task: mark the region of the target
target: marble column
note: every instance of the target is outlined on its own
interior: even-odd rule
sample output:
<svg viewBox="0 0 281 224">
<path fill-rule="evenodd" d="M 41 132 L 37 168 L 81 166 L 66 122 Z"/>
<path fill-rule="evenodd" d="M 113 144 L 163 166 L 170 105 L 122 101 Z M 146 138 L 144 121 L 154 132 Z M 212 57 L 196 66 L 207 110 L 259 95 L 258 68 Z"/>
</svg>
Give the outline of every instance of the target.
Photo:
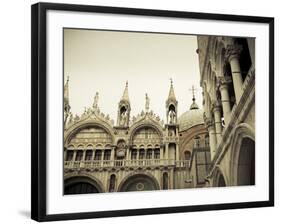
<svg viewBox="0 0 281 224">
<path fill-rule="evenodd" d="M 242 50 L 242 47 L 239 45 L 228 45 L 226 49 L 226 56 L 230 64 L 232 75 L 233 82 L 235 95 L 237 105 L 242 95 L 242 88 L 243 82 L 240 65 L 239 61 L 239 57 Z"/>
<path fill-rule="evenodd" d="M 176 146 L 176 161 L 179 161 L 179 147 L 177 143 Z"/>
<path fill-rule="evenodd" d="M 160 149 L 160 158 L 161 160 L 164 159 L 163 150 L 163 146 L 161 146 Z"/>
<path fill-rule="evenodd" d="M 111 163 L 110 161 L 111 166 L 112 166 L 116 165 L 114 163 L 115 151 L 115 147 L 113 147 L 111 151 L 110 158 Z"/>
<path fill-rule="evenodd" d="M 72 161 L 75 161 L 77 152 L 77 150 L 74 150 Z"/>
<path fill-rule="evenodd" d="M 127 160 L 131 159 L 129 157 L 129 146 L 126 150 L 126 160 Z"/>
<path fill-rule="evenodd" d="M 165 143 L 165 159 L 168 159 L 169 158 L 169 154 L 168 156 L 169 153 L 168 151 L 169 151 L 168 147 L 168 143 Z"/>
<path fill-rule="evenodd" d="M 114 160 L 115 148 L 112 148 L 110 158 L 111 162 L 112 161 Z"/>
<path fill-rule="evenodd" d="M 219 106 L 217 105 L 216 105 L 213 110 L 214 114 L 215 122 L 215 128 L 216 138 L 216 142 L 218 145 L 221 141 L 222 130 L 221 117 L 221 111 Z"/>
<path fill-rule="evenodd" d="M 209 134 L 210 144 L 211 158 L 212 160 L 216 152 L 216 138 L 215 127 L 213 123 L 213 120 L 209 119 L 207 125 Z"/>
<path fill-rule="evenodd" d="M 139 160 L 139 147 L 137 150 L 137 158 L 135 159 Z"/>
<path fill-rule="evenodd" d="M 82 162 L 83 161 L 85 161 L 86 153 L 87 150 L 83 150 Z"/>
<path fill-rule="evenodd" d="M 228 90 L 228 86 L 226 82 L 222 81 L 220 84 L 220 87 L 219 87 L 221 95 L 221 99 L 223 111 L 224 117 L 225 125 L 228 125 L 230 119 L 231 111 L 230 104 L 230 100 Z"/>
</svg>

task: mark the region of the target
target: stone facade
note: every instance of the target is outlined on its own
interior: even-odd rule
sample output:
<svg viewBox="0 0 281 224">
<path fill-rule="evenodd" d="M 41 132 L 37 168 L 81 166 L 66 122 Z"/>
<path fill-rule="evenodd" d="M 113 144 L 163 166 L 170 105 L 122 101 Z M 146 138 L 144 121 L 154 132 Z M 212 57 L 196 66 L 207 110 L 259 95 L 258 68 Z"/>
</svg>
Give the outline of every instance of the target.
<svg viewBox="0 0 281 224">
<path fill-rule="evenodd" d="M 195 182 L 197 174 L 202 176 L 201 169 L 191 171 L 191 162 L 193 150 L 203 148 L 209 151 L 209 136 L 204 124 L 203 113 L 194 101 L 189 111 L 178 117 L 178 102 L 176 98 L 172 81 L 166 103 L 166 123 L 149 108 L 149 96 L 145 96 L 145 108 L 139 115 L 131 117 L 130 112 L 131 110 L 127 82 L 124 92 L 117 109 L 117 123 L 101 112 L 98 106 L 99 94 L 95 95 L 93 106 L 85 109 L 84 113 L 80 116 L 71 114 L 68 93 L 68 79 L 65 85 L 65 120 L 64 143 L 64 166 L 65 194 L 109 192 L 180 189 L 200 186 Z M 204 173 L 208 169 L 204 166 Z"/>
<path fill-rule="evenodd" d="M 255 184 L 255 38 L 241 38 L 206 36 L 198 36 L 198 50 L 201 78 L 200 84 L 203 90 L 204 100 L 203 104 L 204 108 L 204 119 L 210 136 L 211 162 L 206 184 L 210 186 L 224 186 L 251 185 Z"/>
</svg>

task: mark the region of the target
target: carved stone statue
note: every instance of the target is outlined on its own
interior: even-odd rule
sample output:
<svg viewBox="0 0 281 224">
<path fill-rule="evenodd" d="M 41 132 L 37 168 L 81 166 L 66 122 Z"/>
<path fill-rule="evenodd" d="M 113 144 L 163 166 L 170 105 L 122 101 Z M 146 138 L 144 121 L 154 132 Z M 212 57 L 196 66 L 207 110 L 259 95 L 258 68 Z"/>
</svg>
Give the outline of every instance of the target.
<svg viewBox="0 0 281 224">
<path fill-rule="evenodd" d="M 73 114 L 70 112 L 68 123 L 69 124 L 73 122 Z"/>
<path fill-rule="evenodd" d="M 93 108 L 97 108 L 98 106 L 99 93 L 97 91 L 94 98 Z"/>
<path fill-rule="evenodd" d="M 175 111 L 171 110 L 169 113 L 170 120 L 170 124 L 172 124 L 176 123 L 176 115 Z"/>
<path fill-rule="evenodd" d="M 80 120 L 78 119 L 80 119 L 78 115 L 76 113 L 74 120 L 76 122 Z"/>
<path fill-rule="evenodd" d="M 127 111 L 126 110 L 122 112 L 120 116 L 120 124 L 121 126 L 125 126 L 127 122 Z"/>
<path fill-rule="evenodd" d="M 149 106 L 150 100 L 147 93 L 146 92 L 145 99 L 145 109 L 147 113 L 149 110 Z"/>
</svg>

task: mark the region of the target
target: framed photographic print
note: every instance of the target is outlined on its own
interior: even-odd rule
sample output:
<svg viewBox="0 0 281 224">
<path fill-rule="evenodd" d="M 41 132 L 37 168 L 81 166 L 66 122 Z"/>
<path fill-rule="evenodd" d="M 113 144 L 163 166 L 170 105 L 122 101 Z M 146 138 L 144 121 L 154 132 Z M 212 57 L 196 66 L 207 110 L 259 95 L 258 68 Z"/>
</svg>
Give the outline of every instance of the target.
<svg viewBox="0 0 281 224">
<path fill-rule="evenodd" d="M 32 5 L 32 219 L 43 221 L 138 215 L 257 207 L 274 206 L 274 18 L 128 8 L 42 3 Z"/>
</svg>

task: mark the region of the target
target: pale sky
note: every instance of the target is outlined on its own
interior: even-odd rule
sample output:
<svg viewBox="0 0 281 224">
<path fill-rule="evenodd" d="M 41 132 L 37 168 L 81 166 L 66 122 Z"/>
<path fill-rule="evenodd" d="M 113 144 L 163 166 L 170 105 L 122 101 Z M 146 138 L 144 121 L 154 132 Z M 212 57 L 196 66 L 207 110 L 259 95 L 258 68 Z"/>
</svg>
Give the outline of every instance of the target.
<svg viewBox="0 0 281 224">
<path fill-rule="evenodd" d="M 165 102 L 168 96 L 170 85 L 170 78 L 172 78 L 176 97 L 178 101 L 178 116 L 188 110 L 192 102 L 192 94 L 190 90 L 193 84 L 197 90 L 196 95 L 196 101 L 200 108 L 202 108 L 202 96 L 199 81 L 200 80 L 199 69 L 198 56 L 196 52 L 197 46 L 197 36 L 185 35 L 140 33 L 134 32 L 100 31 L 94 30 L 64 29 L 64 80 L 69 75 L 69 94 L 71 110 L 74 115 L 83 113 L 85 107 L 91 107 L 94 100 L 95 93 L 99 91 L 99 100 L 98 104 L 101 111 L 105 114 L 109 114 L 111 119 L 117 120 L 117 109 L 124 90 L 126 81 L 128 81 L 129 91 L 129 95 L 131 106 L 131 117 L 141 112 L 145 107 L 145 93 L 147 93 L 150 99 L 150 108 L 165 121 Z"/>
</svg>

